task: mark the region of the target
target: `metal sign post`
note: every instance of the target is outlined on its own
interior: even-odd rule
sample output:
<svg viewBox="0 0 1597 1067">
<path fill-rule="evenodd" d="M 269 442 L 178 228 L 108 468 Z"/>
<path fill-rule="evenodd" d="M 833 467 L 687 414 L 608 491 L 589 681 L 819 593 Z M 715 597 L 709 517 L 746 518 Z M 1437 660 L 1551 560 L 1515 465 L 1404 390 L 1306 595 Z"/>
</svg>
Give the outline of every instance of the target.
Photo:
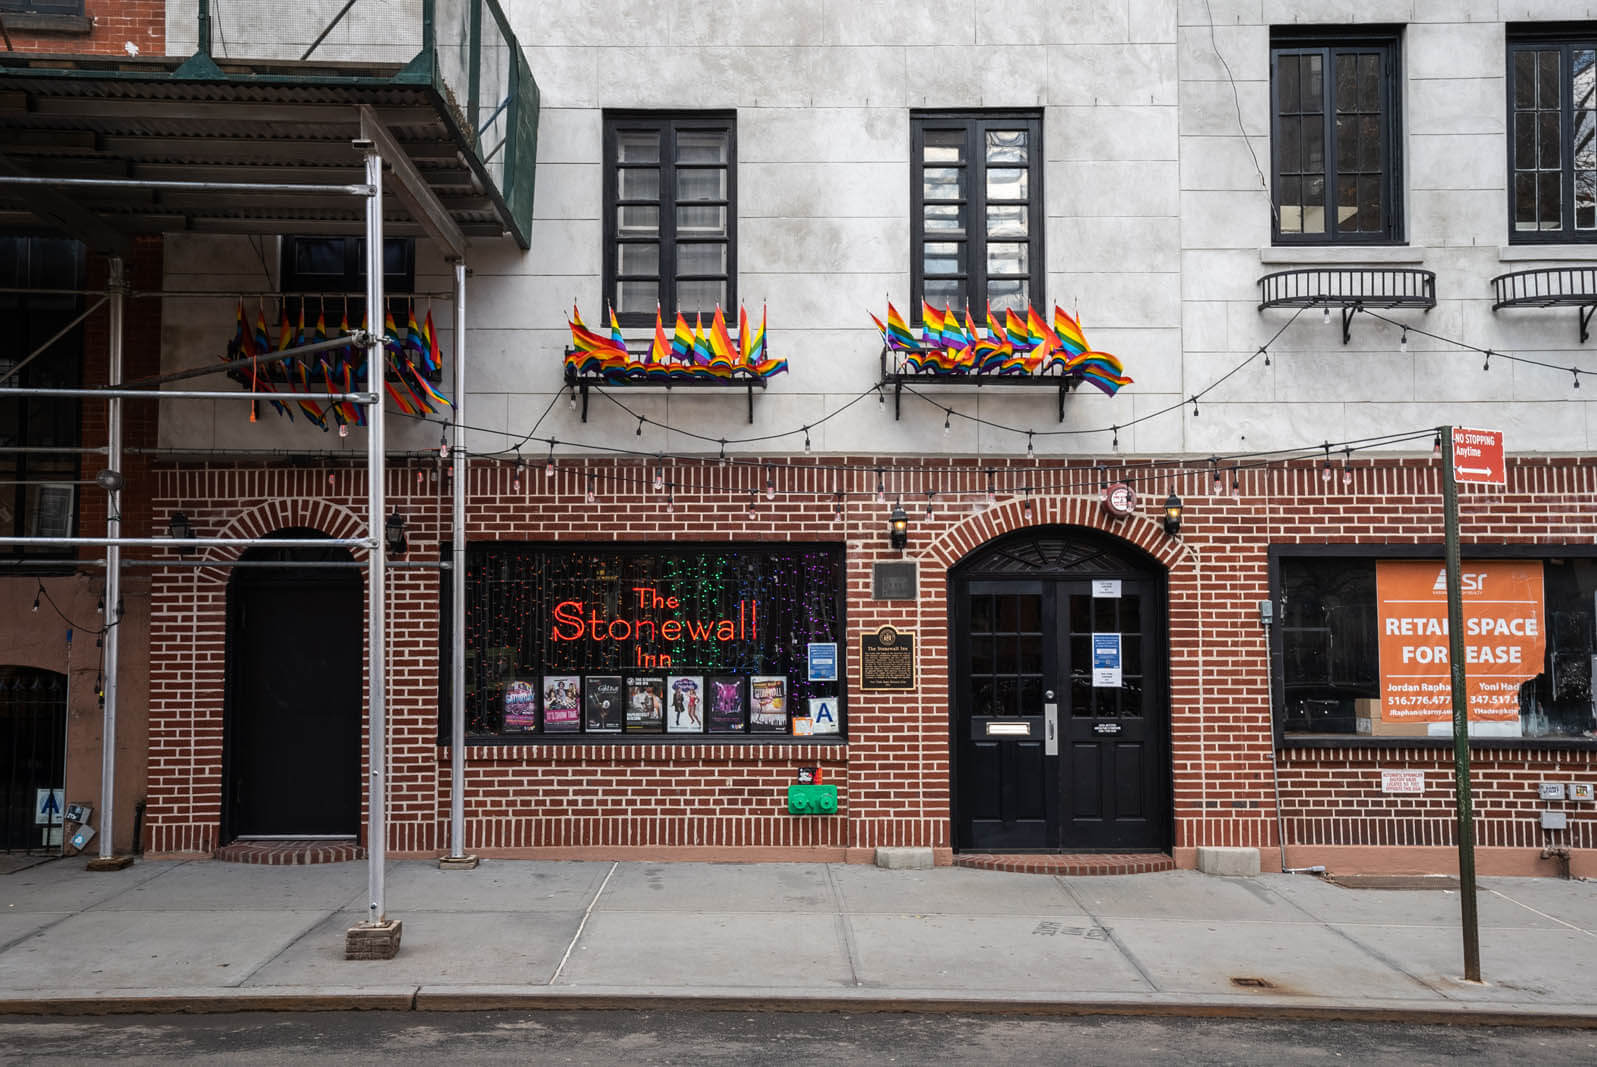
<svg viewBox="0 0 1597 1067">
<path fill-rule="evenodd" d="M 1448 612 L 1449 656 L 1454 747 L 1461 914 L 1464 956 L 1464 973 L 1467 980 L 1480 982 L 1481 976 L 1468 733 L 1468 697 L 1466 681 L 1456 465 L 1455 429 L 1449 425 L 1441 430 L 1449 445 L 1444 451 L 1443 477 L 1445 560 Z"/>
<path fill-rule="evenodd" d="M 368 417 L 368 520 L 371 543 L 368 573 L 368 673 L 369 700 L 368 835 L 369 888 L 367 925 L 382 925 L 386 919 L 384 891 L 386 829 L 385 814 L 386 784 L 386 621 L 385 617 L 386 551 L 384 536 L 385 476 L 384 404 L 372 404 Z M 366 201 L 365 252 L 367 319 L 371 333 L 367 348 L 368 388 L 378 394 L 385 371 L 384 302 L 384 244 L 382 199 L 383 159 L 369 142 L 363 146 L 367 182 L 374 192 Z"/>
</svg>

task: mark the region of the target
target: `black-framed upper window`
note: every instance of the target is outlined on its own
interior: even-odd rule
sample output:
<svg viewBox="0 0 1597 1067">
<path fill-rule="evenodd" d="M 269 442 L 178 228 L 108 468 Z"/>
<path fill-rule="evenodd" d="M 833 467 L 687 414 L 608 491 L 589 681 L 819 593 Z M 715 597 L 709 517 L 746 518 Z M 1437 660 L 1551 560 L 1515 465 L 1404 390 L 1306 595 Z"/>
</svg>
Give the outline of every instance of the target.
<svg viewBox="0 0 1597 1067">
<path fill-rule="evenodd" d="M 973 112 L 915 112 L 911 119 L 912 307 L 917 322 L 923 300 L 934 307 L 971 312 L 979 321 L 987 308 L 1023 310 L 1044 299 L 1042 115 L 1038 112 Z"/>
<path fill-rule="evenodd" d="M 366 270 L 364 237 L 317 236 L 285 236 L 281 243 L 281 288 L 285 294 L 339 294 L 340 303 L 328 302 L 329 315 L 335 309 L 342 312 L 347 301 L 350 325 L 357 326 L 363 313 Z M 384 238 L 384 294 L 411 293 L 415 287 L 415 243 L 413 238 Z M 289 310 L 291 318 L 297 316 L 297 308 L 292 301 Z"/>
<path fill-rule="evenodd" d="M 84 344 L 81 324 L 39 350 L 82 311 L 83 299 L 76 291 L 85 285 L 84 247 L 73 240 L 0 236 L 0 289 L 60 289 L 59 293 L 0 292 L 0 316 L 7 324 L 7 343 L 0 355 L 0 374 L 8 387 L 73 388 L 80 387 Z M 71 452 L 0 452 L 0 535 L 31 537 L 69 537 L 75 535 L 79 458 Z M 75 449 L 81 444 L 80 401 L 56 397 L 0 397 L 0 446 L 36 449 Z M 71 556 L 72 548 L 12 546 L 0 552 L 0 558 L 22 556 Z"/>
<path fill-rule="evenodd" d="M 652 325 L 657 305 L 669 320 L 679 310 L 690 322 L 697 313 L 710 314 L 717 305 L 727 310 L 736 303 L 736 156 L 735 115 L 724 112 L 691 113 L 606 113 L 604 124 L 604 296 L 624 326 Z"/>
<path fill-rule="evenodd" d="M 1272 638 L 1277 729 L 1283 737 L 1452 737 L 1444 561 L 1429 548 L 1343 545 L 1324 548 L 1282 546 L 1271 550 L 1272 594 L 1279 608 Z M 1479 546 L 1467 550 L 1461 569 L 1471 737 L 1597 741 L 1597 707 L 1591 678 L 1597 655 L 1597 555 L 1579 547 Z"/>
<path fill-rule="evenodd" d="M 1578 26 L 1510 28 L 1508 33 L 1507 72 L 1510 189 L 1509 224 L 1510 242 L 1597 242 L 1597 98 L 1597 23 Z"/>
<path fill-rule="evenodd" d="M 1278 243 L 1382 243 L 1402 240 L 1400 41 L 1395 30 L 1369 30 L 1333 35 L 1276 29 L 1271 40 L 1273 239 Z"/>
<path fill-rule="evenodd" d="M 811 666 L 812 643 L 831 646 L 823 661 L 840 666 L 846 632 L 843 549 L 837 544 L 597 545 L 493 543 L 469 544 L 466 571 L 466 732 L 473 737 L 534 740 L 530 735 L 616 735 L 653 742 L 711 736 L 843 736 L 846 680 L 836 665 L 828 672 Z M 449 667 L 440 662 L 440 740 L 449 736 Z M 447 610 L 440 649 L 449 648 Z"/>
</svg>

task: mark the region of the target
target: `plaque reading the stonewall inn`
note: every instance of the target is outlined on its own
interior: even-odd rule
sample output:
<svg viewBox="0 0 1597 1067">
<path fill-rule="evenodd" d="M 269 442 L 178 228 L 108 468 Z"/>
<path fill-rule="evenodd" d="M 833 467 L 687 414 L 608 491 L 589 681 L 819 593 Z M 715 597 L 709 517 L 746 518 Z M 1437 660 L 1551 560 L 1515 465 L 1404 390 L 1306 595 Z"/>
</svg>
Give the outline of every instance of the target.
<svg viewBox="0 0 1597 1067">
<path fill-rule="evenodd" d="M 860 683 L 861 689 L 878 691 L 911 690 L 915 688 L 915 633 L 897 630 L 891 626 L 882 626 L 874 633 L 861 634 L 861 654 Z"/>
</svg>

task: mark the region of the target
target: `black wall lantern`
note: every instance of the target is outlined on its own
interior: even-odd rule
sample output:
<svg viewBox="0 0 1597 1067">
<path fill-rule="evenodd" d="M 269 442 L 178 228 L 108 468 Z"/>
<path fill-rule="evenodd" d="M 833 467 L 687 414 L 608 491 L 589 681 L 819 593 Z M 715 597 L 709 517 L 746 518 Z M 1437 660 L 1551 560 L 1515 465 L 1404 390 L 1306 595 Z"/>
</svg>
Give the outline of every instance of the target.
<svg viewBox="0 0 1597 1067">
<path fill-rule="evenodd" d="M 900 504 L 896 504 L 889 518 L 889 535 L 891 547 L 897 550 L 903 550 L 907 544 L 909 520 L 907 514 Z"/>
<path fill-rule="evenodd" d="M 1165 512 L 1163 522 L 1165 532 L 1171 536 L 1179 536 L 1182 523 L 1182 502 L 1178 495 L 1172 491 L 1165 502 Z"/>
<path fill-rule="evenodd" d="M 171 538 L 181 541 L 186 541 L 194 538 L 195 534 L 186 513 L 180 511 L 173 513 L 169 521 L 168 534 Z M 178 545 L 177 550 L 179 556 L 185 557 L 192 554 L 193 547 L 189 545 Z"/>
<path fill-rule="evenodd" d="M 384 539 L 386 548 L 389 555 L 395 557 L 403 556 L 408 549 L 408 543 L 405 531 L 405 517 L 396 510 L 387 517 L 385 525 L 385 534 Z"/>
</svg>

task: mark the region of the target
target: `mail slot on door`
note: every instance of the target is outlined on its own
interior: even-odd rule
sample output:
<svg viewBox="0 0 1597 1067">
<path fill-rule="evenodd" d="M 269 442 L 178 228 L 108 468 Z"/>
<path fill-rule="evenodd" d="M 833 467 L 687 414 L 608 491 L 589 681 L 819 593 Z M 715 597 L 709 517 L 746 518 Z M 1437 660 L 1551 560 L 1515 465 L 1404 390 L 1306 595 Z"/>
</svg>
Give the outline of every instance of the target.
<svg viewBox="0 0 1597 1067">
<path fill-rule="evenodd" d="M 972 719 L 971 735 L 975 740 L 1038 740 L 1043 737 L 1042 724 L 1040 718 L 1017 716 L 1013 717 L 976 717 Z"/>
</svg>

